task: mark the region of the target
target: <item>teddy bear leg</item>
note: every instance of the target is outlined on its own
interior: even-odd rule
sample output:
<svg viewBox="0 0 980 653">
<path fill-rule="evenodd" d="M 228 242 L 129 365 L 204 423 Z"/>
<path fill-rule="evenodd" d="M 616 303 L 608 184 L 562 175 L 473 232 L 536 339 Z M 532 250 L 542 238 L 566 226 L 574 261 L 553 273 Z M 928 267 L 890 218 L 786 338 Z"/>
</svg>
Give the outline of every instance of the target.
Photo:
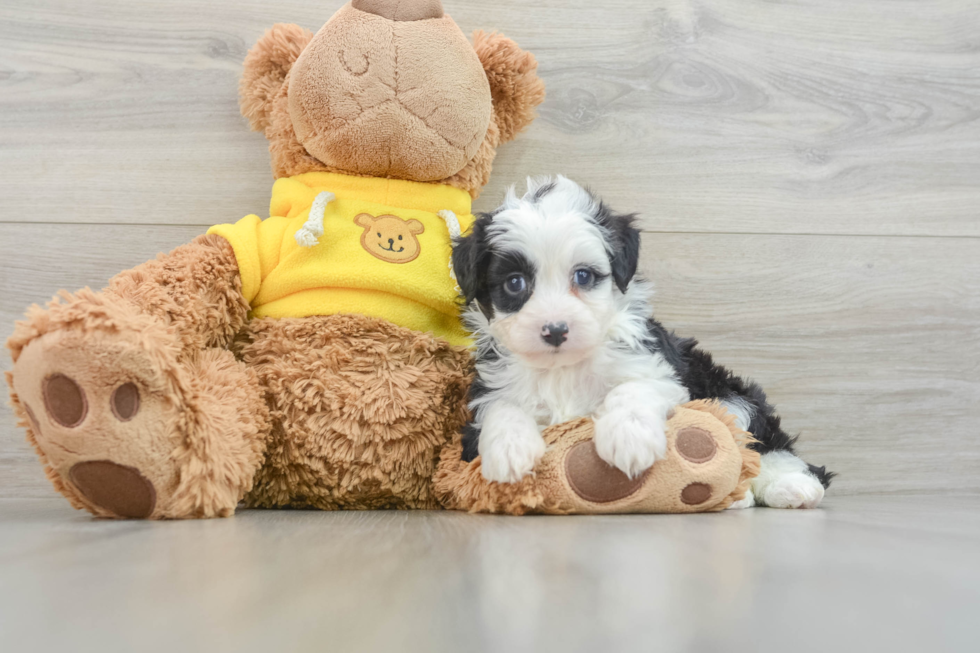
<svg viewBox="0 0 980 653">
<path fill-rule="evenodd" d="M 225 350 L 205 350 L 185 364 L 175 359 L 172 339 L 163 328 L 130 314 L 131 327 L 114 333 L 85 329 L 64 329 L 39 337 L 23 349 L 10 376 L 14 409 L 25 420 L 29 439 L 39 453 L 51 483 L 77 508 L 83 508 L 100 517 L 125 518 L 183 518 L 229 516 L 249 486 L 261 461 L 267 429 L 267 411 L 253 373 Z"/>
<path fill-rule="evenodd" d="M 267 409 L 254 374 L 224 348 L 245 320 L 247 306 L 241 296 L 235 261 L 229 245 L 220 238 L 205 237 L 115 277 L 106 292 L 81 291 L 62 295 L 45 310 L 34 306 L 7 342 L 15 364 L 7 375 L 13 405 L 55 488 L 75 506 L 103 517 L 156 518 L 212 517 L 231 514 L 260 464 L 268 428 Z"/>
</svg>

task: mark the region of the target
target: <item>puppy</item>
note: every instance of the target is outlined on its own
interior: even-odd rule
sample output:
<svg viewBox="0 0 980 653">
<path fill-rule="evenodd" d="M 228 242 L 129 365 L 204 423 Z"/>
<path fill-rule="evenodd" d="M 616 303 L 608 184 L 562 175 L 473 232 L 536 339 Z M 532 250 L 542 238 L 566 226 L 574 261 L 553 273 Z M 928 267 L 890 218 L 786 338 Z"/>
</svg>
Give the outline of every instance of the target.
<svg viewBox="0 0 980 653">
<path fill-rule="evenodd" d="M 780 420 L 760 387 L 715 364 L 709 354 L 697 348 L 696 340 L 677 338 L 651 316 L 652 285 L 635 277 L 641 240 L 632 215 L 615 214 L 596 197 L 566 177 L 529 182 L 527 193 L 519 199 L 512 189 L 499 209 L 479 216 L 469 234 L 456 240 L 452 260 L 465 305 L 464 320 L 476 340 L 476 377 L 468 398 L 473 420 L 463 429 L 464 460 L 481 456 L 483 476 L 490 481 L 514 483 L 530 473 L 546 449 L 540 431 L 545 427 L 591 414 L 595 424 L 594 440 L 598 456 L 630 477 L 640 475 L 666 454 L 665 424 L 673 407 L 692 399 L 715 398 L 723 402 L 741 426 L 759 441 L 752 446 L 762 454 L 762 467 L 749 495 L 734 507 L 816 508 L 834 474 L 801 461 L 793 452 L 794 441 L 780 428 Z"/>
</svg>

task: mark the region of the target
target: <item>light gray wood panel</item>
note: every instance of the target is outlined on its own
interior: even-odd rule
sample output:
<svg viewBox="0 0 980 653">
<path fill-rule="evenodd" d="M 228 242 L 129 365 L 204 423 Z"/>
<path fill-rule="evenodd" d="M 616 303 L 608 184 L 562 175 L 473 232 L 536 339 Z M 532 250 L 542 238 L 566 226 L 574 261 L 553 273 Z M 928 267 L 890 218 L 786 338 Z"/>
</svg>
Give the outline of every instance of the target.
<svg viewBox="0 0 980 653">
<path fill-rule="evenodd" d="M 804 0 L 785 3 L 733 0 L 565 0 L 517 1 L 446 0 L 447 9 L 466 32 L 479 27 L 499 29 L 537 54 L 550 92 L 539 121 L 520 139 L 502 149 L 492 182 L 477 207 L 490 208 L 506 186 L 530 174 L 566 173 L 604 193 L 614 206 L 643 213 L 648 230 L 705 232 L 980 235 L 980 47 L 980 11 L 973 0 Z M 213 224 L 265 209 L 271 180 L 263 137 L 248 133 L 236 107 L 236 82 L 246 49 L 274 22 L 291 21 L 316 29 L 342 2 L 147 0 L 5 0 L 0 13 L 0 221 L 27 221 Z"/>
<path fill-rule="evenodd" d="M 58 501 L 0 500 L 0 648 L 6 651 L 268 652 L 283 651 L 574 653 L 653 651 L 757 653 L 860 651 L 974 653 L 980 646 L 976 617 L 980 582 L 980 496 L 888 496 L 830 497 L 822 510 L 799 512 L 759 509 L 706 515 L 519 518 L 440 512 L 362 512 L 244 511 L 227 520 L 157 523 L 96 521 Z"/>
<path fill-rule="evenodd" d="M 681 335 L 697 337 L 719 362 L 761 383 L 777 407 L 788 432 L 802 434 L 799 449 L 807 460 L 842 473 L 832 492 L 980 490 L 980 287 L 980 240 L 940 238 L 646 234 L 644 264 L 659 286 L 654 313 Z"/>
<path fill-rule="evenodd" d="M 841 472 L 833 493 L 980 490 L 980 329 L 980 239 L 702 234 L 645 234 L 642 267 L 658 284 L 656 315 L 683 335 L 697 336 L 720 361 L 762 383 L 780 410 L 789 431 L 803 433 L 800 449 L 808 460 Z M 0 286 L 8 290 L 0 302 L 0 324 L 10 325 L 29 303 L 45 301 L 59 287 L 102 286 L 112 274 L 190 239 L 201 230 L 186 226 L 164 227 L 0 224 Z M 44 496 L 49 492 L 5 406 L 0 416 L 0 457 L 9 473 L 0 477 L 0 496 Z"/>
</svg>

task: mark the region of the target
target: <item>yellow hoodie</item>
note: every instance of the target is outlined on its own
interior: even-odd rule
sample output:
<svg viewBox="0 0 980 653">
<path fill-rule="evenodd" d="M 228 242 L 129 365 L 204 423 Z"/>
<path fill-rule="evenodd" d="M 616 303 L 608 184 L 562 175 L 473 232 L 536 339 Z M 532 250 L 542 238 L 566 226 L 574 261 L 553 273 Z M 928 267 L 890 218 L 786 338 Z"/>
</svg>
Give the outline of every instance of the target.
<svg viewBox="0 0 980 653">
<path fill-rule="evenodd" d="M 235 223 L 213 226 L 207 233 L 220 235 L 232 244 L 239 267 L 245 296 L 255 317 L 300 317 L 352 313 L 381 318 L 404 327 L 433 334 L 457 345 L 469 345 L 468 335 L 459 321 L 457 298 L 458 292 L 450 267 L 452 229 L 467 231 L 472 224 L 471 199 L 467 192 L 443 185 L 315 172 L 277 180 L 273 187 L 269 218 L 264 220 L 253 214 Z"/>
</svg>

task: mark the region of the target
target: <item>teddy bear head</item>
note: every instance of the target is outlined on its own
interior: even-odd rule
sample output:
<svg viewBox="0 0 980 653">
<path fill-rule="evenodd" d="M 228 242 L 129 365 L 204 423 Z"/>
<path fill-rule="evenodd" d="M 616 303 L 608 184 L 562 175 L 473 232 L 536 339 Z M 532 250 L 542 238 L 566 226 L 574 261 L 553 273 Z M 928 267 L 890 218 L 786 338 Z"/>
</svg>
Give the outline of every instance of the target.
<svg viewBox="0 0 980 653">
<path fill-rule="evenodd" d="M 353 0 L 338 11 L 316 35 L 296 25 L 279 24 L 270 29 L 248 53 L 240 86 L 241 108 L 255 130 L 263 130 L 269 140 L 274 174 L 278 177 L 320 171 L 448 184 L 468 191 L 474 198 L 487 182 L 498 145 L 514 138 L 534 117 L 534 108 L 544 100 L 544 85 L 537 75 L 535 58 L 504 36 L 477 31 L 471 44 L 452 19 L 444 13 L 440 0 Z"/>
</svg>

